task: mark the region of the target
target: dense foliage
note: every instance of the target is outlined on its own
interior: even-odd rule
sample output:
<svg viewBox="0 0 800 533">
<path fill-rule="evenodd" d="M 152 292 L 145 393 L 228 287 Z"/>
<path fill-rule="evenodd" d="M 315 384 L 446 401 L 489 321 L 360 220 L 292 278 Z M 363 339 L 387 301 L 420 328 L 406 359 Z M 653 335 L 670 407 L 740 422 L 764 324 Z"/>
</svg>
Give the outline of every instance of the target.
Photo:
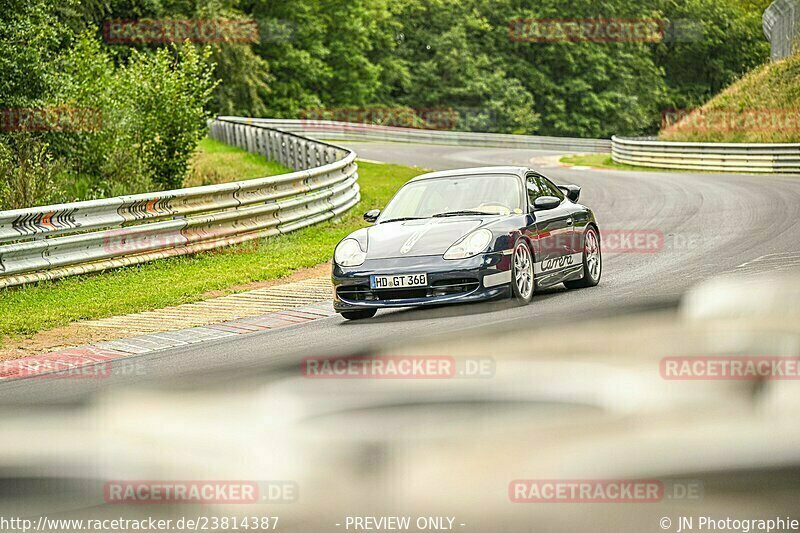
<svg viewBox="0 0 800 533">
<path fill-rule="evenodd" d="M 268 63 L 272 79 L 263 98 L 269 116 L 297 117 L 307 108 L 387 105 L 400 105 L 422 110 L 453 108 L 460 112 L 459 129 L 558 135 L 601 136 L 655 132 L 663 109 L 696 107 L 768 57 L 768 47 L 761 28 L 761 15 L 768 0 L 569 0 L 329 0 L 325 2 L 242 0 L 237 7 L 244 15 L 290 28 L 290 36 L 282 39 L 263 39 L 253 50 Z M 579 19 L 599 17 L 632 19 L 649 18 L 664 21 L 664 38 L 658 43 L 616 42 L 521 42 L 510 39 L 509 22 L 514 19 Z"/>
<path fill-rule="evenodd" d="M 188 162 L 199 140 L 204 136 L 209 104 L 215 85 L 210 50 L 183 43 L 148 51 L 129 50 L 123 58 L 103 44 L 95 28 L 80 15 L 81 3 L 69 2 L 58 7 L 46 0 L 20 0 L 11 10 L 0 10 L 0 106 L 4 123 L 0 137 L 0 209 L 27 207 L 32 205 L 180 187 L 188 170 Z"/>
<path fill-rule="evenodd" d="M 391 0 L 64 0 L 8 0 L 0 15 L 0 108 L 68 106 L 102 110 L 102 126 L 91 131 L 0 133 L 0 168 L 15 166 L 24 170 L 0 176 L 0 192 L 14 189 L 40 192 L 0 195 L 0 208 L 14 207 L 18 202 L 70 200 L 180 185 L 186 173 L 188 157 L 204 131 L 205 119 L 213 113 L 282 117 L 338 117 L 354 110 L 370 117 L 402 117 L 400 125 L 481 131 L 595 137 L 656 132 L 664 110 L 697 107 L 767 58 L 769 48 L 761 30 L 761 15 L 769 0 Z M 532 42 L 514 37 L 513 19 L 653 19 L 663 23 L 663 37 L 656 42 Z M 115 42 L 104 39 L 103 26 L 111 20 L 177 20 L 253 20 L 258 26 L 257 40 L 226 39 L 189 43 Z M 19 158 L 32 158 L 20 168 Z"/>
</svg>

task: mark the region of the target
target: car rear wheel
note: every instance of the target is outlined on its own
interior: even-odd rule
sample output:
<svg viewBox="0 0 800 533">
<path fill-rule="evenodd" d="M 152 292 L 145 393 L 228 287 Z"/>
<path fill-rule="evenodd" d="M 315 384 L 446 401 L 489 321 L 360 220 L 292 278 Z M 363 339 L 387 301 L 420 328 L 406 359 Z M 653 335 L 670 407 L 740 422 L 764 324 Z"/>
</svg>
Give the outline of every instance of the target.
<svg viewBox="0 0 800 533">
<path fill-rule="evenodd" d="M 534 265 L 532 255 L 530 249 L 525 241 L 519 241 L 515 246 L 512 257 L 512 289 L 515 299 L 522 304 L 526 304 L 530 302 L 532 298 L 534 290 Z"/>
<path fill-rule="evenodd" d="M 581 279 L 577 280 L 564 282 L 565 286 L 570 289 L 596 286 L 600 280 L 602 272 L 602 259 L 599 235 L 597 231 L 594 227 L 590 226 L 586 231 L 584 241 L 583 259 L 584 275 Z"/>
<path fill-rule="evenodd" d="M 345 311 L 341 312 L 342 317 L 348 320 L 353 320 L 366 319 L 375 316 L 377 309 L 365 309 L 363 310 L 349 311 Z"/>
</svg>

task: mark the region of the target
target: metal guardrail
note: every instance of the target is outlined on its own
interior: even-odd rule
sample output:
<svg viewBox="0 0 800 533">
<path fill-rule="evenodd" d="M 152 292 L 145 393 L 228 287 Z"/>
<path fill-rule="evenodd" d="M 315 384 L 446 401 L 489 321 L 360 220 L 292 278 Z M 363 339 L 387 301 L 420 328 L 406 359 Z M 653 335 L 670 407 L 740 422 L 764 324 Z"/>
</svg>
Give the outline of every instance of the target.
<svg viewBox="0 0 800 533">
<path fill-rule="evenodd" d="M 561 151 L 565 153 L 586 152 L 606 153 L 611 152 L 615 162 L 656 168 L 671 169 L 720 171 L 755 173 L 800 173 L 800 144 L 764 144 L 669 142 L 659 141 L 655 138 L 630 138 L 614 136 L 611 140 L 566 138 L 412 129 L 333 121 L 294 119 L 223 118 L 240 123 L 258 124 L 311 136 L 335 140 L 360 140 L 458 145 L 549 150 Z"/>
<path fill-rule="evenodd" d="M 653 138 L 629 138 L 612 136 L 612 158 L 616 163 L 658 168 L 692 170 L 722 171 L 752 173 L 800 173 L 800 144 L 781 143 L 777 144 L 715 143 L 659 141 Z"/>
<path fill-rule="evenodd" d="M 572 152 L 608 153 L 611 149 L 611 142 L 607 139 L 594 139 L 469 132 L 430 130 L 312 119 L 266 119 L 230 117 L 221 117 L 222 119 L 267 126 L 304 135 L 310 135 L 332 140 L 362 140 L 472 146 L 506 148 L 515 148 Z"/>
<path fill-rule="evenodd" d="M 219 118 L 209 124 L 211 137 L 280 162 L 296 171 L 288 174 L 231 183 L 0 212 L 0 288 L 141 263 L 165 257 L 188 254 L 288 232 L 335 217 L 355 205 L 360 199 L 355 152 L 340 147 L 261 125 L 249 125 Z"/>
<path fill-rule="evenodd" d="M 797 0 L 775 0 L 765 11 L 762 18 L 763 32 L 771 44 L 771 60 L 776 61 L 788 57 L 798 50 L 800 46 L 800 4 Z"/>
</svg>

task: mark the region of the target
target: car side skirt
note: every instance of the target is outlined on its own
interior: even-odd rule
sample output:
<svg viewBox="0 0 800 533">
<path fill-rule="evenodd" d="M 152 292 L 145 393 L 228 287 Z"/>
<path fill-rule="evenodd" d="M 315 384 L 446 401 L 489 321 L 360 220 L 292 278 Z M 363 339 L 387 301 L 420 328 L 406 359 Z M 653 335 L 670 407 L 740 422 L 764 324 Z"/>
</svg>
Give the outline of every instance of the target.
<svg viewBox="0 0 800 533">
<path fill-rule="evenodd" d="M 581 261 L 581 264 L 572 266 L 559 270 L 542 274 L 535 276 L 536 283 L 538 288 L 545 288 L 567 281 L 576 280 L 581 279 L 584 275 L 584 268 Z"/>
</svg>

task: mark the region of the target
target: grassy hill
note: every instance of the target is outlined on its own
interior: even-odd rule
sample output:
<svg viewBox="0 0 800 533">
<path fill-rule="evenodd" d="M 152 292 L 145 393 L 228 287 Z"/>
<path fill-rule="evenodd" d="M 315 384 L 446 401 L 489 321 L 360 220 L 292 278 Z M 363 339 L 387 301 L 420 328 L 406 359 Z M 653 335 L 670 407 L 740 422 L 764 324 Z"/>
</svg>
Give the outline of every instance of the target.
<svg viewBox="0 0 800 533">
<path fill-rule="evenodd" d="M 782 61 L 765 65 L 753 70 L 712 99 L 699 109 L 686 113 L 665 114 L 666 121 L 659 135 L 659 139 L 674 141 L 737 142 L 800 142 L 800 53 Z"/>
</svg>

